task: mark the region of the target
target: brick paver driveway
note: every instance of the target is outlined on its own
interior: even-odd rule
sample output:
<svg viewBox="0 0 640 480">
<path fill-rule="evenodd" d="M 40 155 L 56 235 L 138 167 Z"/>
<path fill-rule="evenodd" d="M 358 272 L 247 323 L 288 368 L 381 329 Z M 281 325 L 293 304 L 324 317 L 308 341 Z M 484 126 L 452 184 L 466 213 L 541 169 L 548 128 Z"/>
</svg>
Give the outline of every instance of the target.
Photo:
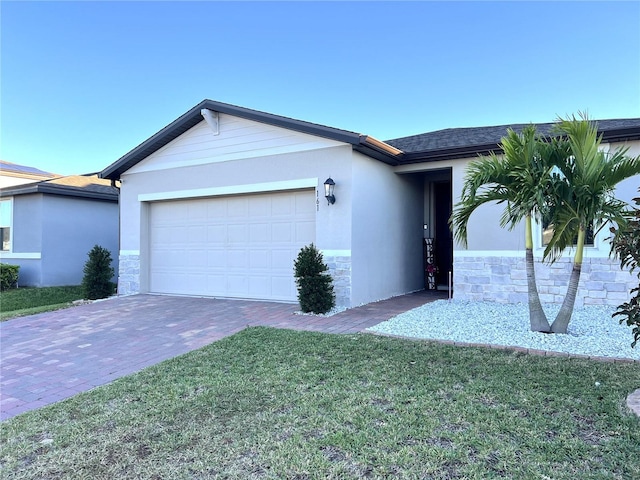
<svg viewBox="0 0 640 480">
<path fill-rule="evenodd" d="M 119 297 L 67 309 L 14 319 L 0 324 L 0 420 L 64 399 L 170 358 L 201 347 L 251 326 L 259 325 L 331 333 L 356 333 L 403 312 L 444 296 L 441 292 L 422 291 L 354 308 L 330 317 L 295 315 L 298 305 L 267 302 L 150 295 Z"/>
</svg>

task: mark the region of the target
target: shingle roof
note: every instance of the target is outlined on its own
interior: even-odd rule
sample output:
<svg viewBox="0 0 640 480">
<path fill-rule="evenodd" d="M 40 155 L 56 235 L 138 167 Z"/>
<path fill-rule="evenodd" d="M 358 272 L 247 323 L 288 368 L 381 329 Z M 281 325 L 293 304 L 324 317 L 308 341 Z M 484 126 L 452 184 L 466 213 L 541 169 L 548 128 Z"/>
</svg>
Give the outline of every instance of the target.
<svg viewBox="0 0 640 480">
<path fill-rule="evenodd" d="M 120 175 L 194 126 L 203 121 L 201 110 L 206 109 L 313 135 L 351 144 L 353 149 L 370 157 L 391 165 L 462 158 L 500 151 L 498 145 L 509 127 L 519 132 L 527 124 L 516 124 L 484 127 L 452 128 L 380 142 L 372 137 L 357 133 L 215 101 L 205 99 L 165 127 L 100 172 L 100 178 L 119 179 Z M 640 139 L 640 118 L 597 121 L 605 141 L 619 141 Z M 537 124 L 539 134 L 548 135 L 552 133 L 553 123 Z"/>
<path fill-rule="evenodd" d="M 457 151 L 461 154 L 470 152 L 483 153 L 488 149 L 496 149 L 501 140 L 506 134 L 508 128 L 512 128 L 515 132 L 520 132 L 527 124 L 512 124 L 507 125 L 480 127 L 452 128 L 389 140 L 385 142 L 407 153 L 409 158 L 421 153 L 444 153 L 448 151 L 453 153 Z M 632 118 L 630 119 L 616 119 L 595 121 L 604 140 L 628 139 L 627 140 L 640 138 L 640 118 Z M 553 134 L 554 123 L 536 124 L 538 133 L 548 136 Z"/>
<path fill-rule="evenodd" d="M 98 200 L 116 202 L 118 201 L 119 192 L 117 188 L 111 185 L 110 181 L 97 178 L 95 175 L 88 176 L 80 175 L 73 175 L 21 185 L 0 189 L 0 196 L 11 196 L 38 193 L 67 196 L 88 198 Z"/>
</svg>

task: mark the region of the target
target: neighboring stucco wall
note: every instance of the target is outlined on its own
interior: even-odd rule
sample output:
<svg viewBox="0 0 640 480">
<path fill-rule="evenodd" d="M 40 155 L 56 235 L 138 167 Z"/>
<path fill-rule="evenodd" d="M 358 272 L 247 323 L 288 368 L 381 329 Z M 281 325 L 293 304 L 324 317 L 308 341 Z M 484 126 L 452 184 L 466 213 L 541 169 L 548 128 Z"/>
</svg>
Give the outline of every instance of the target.
<svg viewBox="0 0 640 480">
<path fill-rule="evenodd" d="M 96 245 L 100 245 L 111 252 L 114 270 L 118 272 L 118 204 L 114 202 L 97 201 L 83 198 L 46 195 L 43 204 L 42 229 L 43 233 L 42 246 L 42 286 L 65 285 L 77 285 L 82 282 L 84 265 L 88 259 L 88 253 Z"/>
<path fill-rule="evenodd" d="M 96 243 L 108 249 L 112 255 L 114 270 L 118 272 L 118 203 L 99 201 L 82 198 L 40 194 L 28 194 L 13 196 L 13 212 L 12 253 L 2 254 L 2 261 L 11 264 L 20 265 L 19 286 L 49 286 L 78 285 L 82 282 L 84 265 L 88 259 L 87 254 Z"/>
<path fill-rule="evenodd" d="M 396 174 L 392 167 L 354 152 L 352 199 L 353 224 L 352 235 L 352 305 L 357 305 L 424 288 L 422 265 L 423 185 L 420 178 Z"/>
<path fill-rule="evenodd" d="M 42 280 L 41 263 L 42 241 L 42 208 L 44 195 L 40 194 L 33 194 L 29 195 L 12 196 L 13 202 L 12 216 L 13 220 L 12 231 L 12 251 L 1 253 L 1 262 L 20 266 L 19 275 L 19 285 L 29 286 L 34 285 L 41 285 Z"/>
</svg>

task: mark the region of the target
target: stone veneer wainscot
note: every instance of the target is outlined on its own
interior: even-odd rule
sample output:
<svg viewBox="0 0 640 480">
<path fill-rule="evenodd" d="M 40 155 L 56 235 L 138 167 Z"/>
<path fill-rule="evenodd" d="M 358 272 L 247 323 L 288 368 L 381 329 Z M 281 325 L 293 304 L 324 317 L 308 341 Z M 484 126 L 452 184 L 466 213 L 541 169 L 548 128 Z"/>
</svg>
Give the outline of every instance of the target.
<svg viewBox="0 0 640 480">
<path fill-rule="evenodd" d="M 520 257 L 486 256 L 479 257 L 469 256 L 457 256 L 454 261 L 454 298 L 458 300 L 481 301 L 492 301 L 502 303 L 527 303 L 527 284 L 524 254 Z M 608 258 L 584 258 L 575 306 L 592 305 L 606 305 L 617 306 L 630 299 L 630 289 L 637 287 L 637 277 L 626 270 L 622 270 L 619 264 Z M 536 281 L 542 303 L 560 303 L 564 300 L 573 263 L 571 258 L 563 258 L 550 265 L 535 261 Z"/>
</svg>

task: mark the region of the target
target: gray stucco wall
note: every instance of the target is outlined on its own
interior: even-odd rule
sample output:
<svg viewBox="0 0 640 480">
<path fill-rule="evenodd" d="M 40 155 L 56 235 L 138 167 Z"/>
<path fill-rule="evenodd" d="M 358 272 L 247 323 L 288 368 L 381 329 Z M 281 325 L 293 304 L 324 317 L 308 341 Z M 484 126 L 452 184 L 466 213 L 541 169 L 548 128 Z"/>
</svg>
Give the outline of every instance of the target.
<svg viewBox="0 0 640 480">
<path fill-rule="evenodd" d="M 40 194 L 32 195 L 22 195 L 13 197 L 13 217 L 12 252 L 8 259 L 3 257 L 2 262 L 20 266 L 19 279 L 19 285 L 42 285 L 41 258 L 29 258 L 20 254 L 41 254 L 42 248 L 42 207 L 44 195 Z"/>
<path fill-rule="evenodd" d="M 120 261 L 119 293 L 124 294 L 148 291 L 147 253 L 147 236 L 148 218 L 145 212 L 149 202 L 140 200 L 139 195 L 167 192 L 177 195 L 208 188 L 276 182 L 317 177 L 318 201 L 316 223 L 316 246 L 321 250 L 333 276 L 338 305 L 352 306 L 423 288 L 422 261 L 423 185 L 419 178 L 396 174 L 391 167 L 353 151 L 349 145 L 315 150 L 173 168 L 124 174 L 121 195 L 121 221 L 122 241 Z M 329 175 L 335 180 L 335 204 L 327 205 L 321 185 Z"/>
<path fill-rule="evenodd" d="M 114 270 L 118 271 L 118 204 L 75 197 L 36 194 L 14 196 L 13 206 L 13 251 L 2 262 L 20 265 L 19 284 L 23 286 L 48 286 L 77 285 L 81 283 L 88 252 L 97 244 L 107 248 L 112 254 Z M 36 255 L 40 258 L 29 258 Z"/>
<path fill-rule="evenodd" d="M 424 288 L 422 269 L 423 184 L 421 178 L 396 174 L 392 168 L 383 163 L 374 161 L 354 152 L 352 207 L 353 222 L 352 245 L 352 304 L 357 305 Z"/>
<path fill-rule="evenodd" d="M 197 190 L 233 186 L 242 186 L 313 178 L 317 178 L 318 200 L 315 244 L 321 250 L 342 251 L 351 249 L 351 202 L 352 150 L 349 145 L 276 155 L 208 163 L 199 165 L 123 174 L 121 192 L 121 231 L 122 239 L 120 255 L 121 268 L 119 282 L 119 293 L 128 294 L 148 291 L 147 253 L 148 247 L 148 219 L 147 208 L 149 202 L 139 200 L 139 195 L 169 192 L 173 194 L 198 195 Z M 336 181 L 336 201 L 335 205 L 326 205 L 322 184 L 329 175 Z M 326 260 L 333 261 L 330 254 Z"/>
<path fill-rule="evenodd" d="M 13 239 L 12 252 L 18 253 L 41 252 L 42 246 L 42 232 L 43 208 L 44 194 L 33 194 L 31 195 L 22 195 L 13 197 Z"/>
<path fill-rule="evenodd" d="M 83 276 L 83 268 L 88 258 L 88 253 L 97 243 L 111 252 L 114 270 L 118 272 L 118 204 L 79 198 L 48 195 L 43 203 L 43 212 L 42 227 L 43 231 L 42 250 L 42 286 L 63 285 L 76 285 L 81 283 Z"/>
</svg>

